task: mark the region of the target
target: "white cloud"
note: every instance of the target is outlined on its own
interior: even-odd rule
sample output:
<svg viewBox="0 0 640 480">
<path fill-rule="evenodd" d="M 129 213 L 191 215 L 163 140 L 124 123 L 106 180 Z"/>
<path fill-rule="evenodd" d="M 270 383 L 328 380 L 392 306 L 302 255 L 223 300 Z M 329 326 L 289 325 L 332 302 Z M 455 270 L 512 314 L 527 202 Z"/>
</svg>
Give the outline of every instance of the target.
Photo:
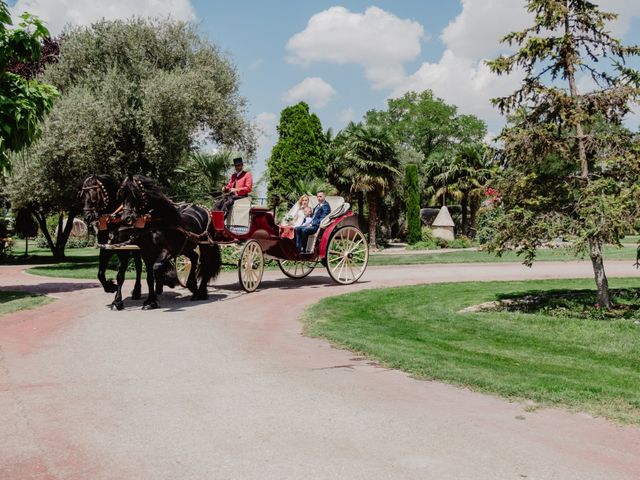
<svg viewBox="0 0 640 480">
<path fill-rule="evenodd" d="M 459 106 L 460 113 L 473 114 L 485 119 L 500 117 L 498 111 L 491 106 L 490 99 L 494 97 L 505 95 L 516 89 L 520 82 L 522 77 L 518 75 L 512 75 L 499 77 L 492 73 L 484 62 L 459 56 L 450 50 L 446 50 L 438 63 L 425 63 L 412 75 L 393 91 L 391 97 L 397 97 L 410 90 L 419 91 L 431 89 L 435 95 L 442 98 L 447 102 Z"/>
<path fill-rule="evenodd" d="M 129 18 L 133 16 L 163 18 L 170 16 L 175 19 L 184 20 L 193 20 L 196 16 L 190 0 L 48 0 L 18 0 L 10 12 L 14 17 L 26 11 L 36 15 L 44 21 L 53 35 L 60 33 L 64 26 L 68 24 L 79 26 L 88 25 L 103 18 L 109 20 Z"/>
<path fill-rule="evenodd" d="M 457 56 L 476 59 L 492 55 L 500 49 L 500 39 L 511 31 L 520 30 L 531 24 L 532 17 L 526 10 L 524 0 L 462 0 L 462 12 L 443 29 L 440 38 L 449 50 L 453 51 Z"/>
<path fill-rule="evenodd" d="M 507 46 L 500 44 L 500 39 L 509 32 L 524 28 L 531 23 L 531 16 L 526 10 L 524 0 L 461 0 L 462 12 L 444 28 L 440 37 L 446 48 L 438 62 L 432 63 L 424 62 L 416 72 L 406 78 L 395 87 L 391 96 L 398 96 L 409 90 L 421 91 L 425 89 L 431 89 L 435 95 L 442 98 L 447 102 L 458 106 L 460 113 L 476 115 L 488 121 L 497 121 L 501 115 L 490 103 L 491 98 L 507 95 L 517 88 L 523 76 L 517 73 L 505 76 L 494 75 L 485 63 L 485 59 L 494 57 L 509 50 Z"/>
<path fill-rule="evenodd" d="M 286 48 L 290 53 L 289 62 L 307 65 L 314 62 L 327 62 L 339 64 L 356 63 L 364 68 L 367 79 L 372 82 L 374 88 L 383 88 L 396 84 L 405 76 L 403 64 L 416 58 L 421 53 L 421 42 L 424 36 L 424 28 L 415 21 L 401 19 L 377 7 L 369 7 L 363 14 L 351 12 L 343 7 L 332 7 L 311 17 L 305 29 L 291 37 L 287 43 Z"/>
<path fill-rule="evenodd" d="M 640 16 L 640 2 L 625 0 L 600 0 L 597 4 L 602 11 L 617 13 L 619 17 L 609 26 L 614 36 L 622 37 L 627 33 L 630 27 L 631 18 Z"/>
<path fill-rule="evenodd" d="M 276 124 L 277 126 L 277 117 L 275 113 L 269 112 L 262 112 L 255 117 L 255 123 L 258 133 L 258 140 L 259 148 L 263 148 L 267 145 L 275 143 L 277 134 Z"/>
<path fill-rule="evenodd" d="M 354 109 L 351 107 L 349 107 L 344 109 L 338 113 L 337 118 L 340 123 L 345 125 L 354 120 L 355 116 Z"/>
<path fill-rule="evenodd" d="M 317 77 L 307 77 L 301 82 L 290 89 L 283 95 L 282 100 L 287 103 L 296 103 L 300 101 L 304 101 L 317 108 L 321 108 L 327 105 L 330 100 L 336 94 L 335 90 L 331 85 L 321 78 Z"/>
</svg>

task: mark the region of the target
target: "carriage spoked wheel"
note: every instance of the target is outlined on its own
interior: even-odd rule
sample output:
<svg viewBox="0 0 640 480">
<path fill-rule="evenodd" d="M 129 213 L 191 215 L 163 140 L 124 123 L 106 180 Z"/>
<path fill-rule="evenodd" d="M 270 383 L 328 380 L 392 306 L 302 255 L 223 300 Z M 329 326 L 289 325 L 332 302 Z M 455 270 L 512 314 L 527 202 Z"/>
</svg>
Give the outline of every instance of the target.
<svg viewBox="0 0 640 480">
<path fill-rule="evenodd" d="M 239 281 L 243 289 L 248 292 L 252 292 L 256 290 L 260 283 L 264 272 L 264 257 L 262 249 L 257 241 L 253 240 L 249 240 L 242 248 L 240 254 L 240 258 L 238 268 Z"/>
<path fill-rule="evenodd" d="M 335 231 L 331 237 L 327 248 L 326 261 L 327 270 L 332 279 L 338 283 L 345 285 L 351 284 L 355 282 L 363 275 L 368 263 L 369 254 L 367 241 L 363 233 L 358 228 L 351 226 L 345 226 Z"/>
<path fill-rule="evenodd" d="M 314 269 L 316 265 L 316 262 L 310 261 L 302 261 L 282 260 L 278 260 L 278 265 L 281 271 L 288 277 L 294 279 L 301 279 L 305 277 L 311 273 Z"/>
<path fill-rule="evenodd" d="M 178 283 L 184 288 L 188 287 L 187 286 L 187 281 L 192 268 L 193 268 L 192 264 L 189 258 L 183 255 L 179 255 L 175 260 L 175 265 Z M 196 246 L 195 251 L 199 257 L 199 247 Z M 199 275 L 199 272 L 200 271 L 196 270 L 196 279 Z"/>
</svg>

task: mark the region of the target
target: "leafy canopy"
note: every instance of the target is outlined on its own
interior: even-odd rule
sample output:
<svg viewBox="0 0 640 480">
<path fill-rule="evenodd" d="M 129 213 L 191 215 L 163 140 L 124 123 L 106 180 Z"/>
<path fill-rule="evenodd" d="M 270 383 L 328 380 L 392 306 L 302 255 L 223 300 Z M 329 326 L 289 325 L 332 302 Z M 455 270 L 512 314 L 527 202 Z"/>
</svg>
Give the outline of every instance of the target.
<svg viewBox="0 0 640 480">
<path fill-rule="evenodd" d="M 328 144 L 319 119 L 316 114 L 309 112 L 309 106 L 302 101 L 295 105 L 287 107 L 281 112 L 280 121 L 277 127 L 279 138 L 267 162 L 269 182 L 268 195 L 286 199 L 295 189 L 294 183 L 296 179 L 311 178 L 324 178 L 325 160 Z"/>
<path fill-rule="evenodd" d="M 41 21 L 26 12 L 21 17 L 21 21 L 16 28 L 10 28 L 12 22 L 5 2 L 0 0 L 0 164 L 0 173 L 6 174 L 11 169 L 10 152 L 16 152 L 31 144 L 40 131 L 40 122 L 51 109 L 58 92 L 53 86 L 10 72 L 11 66 L 18 62 L 25 63 L 39 61 L 41 53 L 41 42 L 48 38 L 48 31 Z"/>
</svg>

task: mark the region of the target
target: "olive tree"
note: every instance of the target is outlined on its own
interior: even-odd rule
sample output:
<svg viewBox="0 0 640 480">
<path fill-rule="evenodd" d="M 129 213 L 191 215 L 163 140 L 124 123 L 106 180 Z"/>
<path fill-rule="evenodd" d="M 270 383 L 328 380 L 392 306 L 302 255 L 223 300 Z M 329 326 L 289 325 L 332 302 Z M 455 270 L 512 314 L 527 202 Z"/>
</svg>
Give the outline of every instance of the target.
<svg viewBox="0 0 640 480">
<path fill-rule="evenodd" d="M 42 78 L 58 88 L 62 95 L 44 124 L 41 139 L 27 151 L 18 162 L 10 186 L 12 204 L 16 207 L 28 206 L 34 211 L 43 231 L 46 216 L 53 213 L 68 216 L 67 226 L 78 212 L 77 194 L 81 180 L 89 174 L 104 173 L 120 178 L 130 173 L 139 173 L 154 177 L 170 189 L 176 170 L 198 146 L 201 138 L 218 145 L 243 151 L 250 158 L 256 150 L 253 127 L 246 117 L 244 98 L 240 96 L 238 74 L 230 59 L 211 43 L 190 23 L 169 20 L 157 22 L 136 19 L 125 21 L 101 21 L 89 27 L 69 29 L 62 36 L 59 61 L 45 69 Z M 55 240 L 47 239 L 55 257 L 62 258 L 70 229 L 59 230 Z"/>
</svg>

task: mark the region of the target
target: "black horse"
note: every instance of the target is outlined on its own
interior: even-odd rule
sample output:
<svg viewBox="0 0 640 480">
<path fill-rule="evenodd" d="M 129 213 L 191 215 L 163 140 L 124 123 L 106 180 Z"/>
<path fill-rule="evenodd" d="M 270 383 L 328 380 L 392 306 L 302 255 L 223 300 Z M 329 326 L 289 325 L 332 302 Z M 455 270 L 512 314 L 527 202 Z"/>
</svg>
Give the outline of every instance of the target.
<svg viewBox="0 0 640 480">
<path fill-rule="evenodd" d="M 197 285 L 196 272 L 197 268 L 192 268 L 187 281 L 187 287 L 193 293 L 192 300 L 202 300 L 207 298 L 207 283 L 218 275 L 221 265 L 220 247 L 210 241 L 212 229 L 208 210 L 196 205 L 177 205 L 163 193 L 159 186 L 152 179 L 139 175 L 126 177 L 118 193 L 118 198 L 123 204 L 122 220 L 130 232 L 132 243 L 140 247 L 147 271 L 147 281 L 149 289 L 149 296 L 142 308 L 151 309 L 158 307 L 156 294 L 162 293 L 163 278 L 170 260 L 182 255 L 187 256 L 194 267 L 199 265 L 200 285 Z M 137 230 L 148 233 L 139 234 Z M 199 254 L 195 250 L 199 246 Z"/>
<path fill-rule="evenodd" d="M 116 221 L 119 215 L 115 213 L 118 206 L 117 200 L 118 184 L 110 175 L 91 175 L 84 180 L 80 195 L 83 203 L 84 218 L 88 224 L 98 223 L 97 239 L 99 244 L 116 243 L 120 240 L 118 231 L 119 225 Z M 136 279 L 132 295 L 132 299 L 136 300 L 141 298 L 141 280 L 142 264 L 140 252 L 119 251 L 104 249 L 100 249 L 99 259 L 98 278 L 105 292 L 116 294 L 111 307 L 121 311 L 125 307 L 122 298 L 122 288 L 125 278 L 126 271 L 131 257 L 133 257 L 136 271 Z M 109 261 L 113 255 L 117 255 L 120 263 L 117 275 L 117 284 L 110 279 L 106 280 L 106 269 Z"/>
</svg>

